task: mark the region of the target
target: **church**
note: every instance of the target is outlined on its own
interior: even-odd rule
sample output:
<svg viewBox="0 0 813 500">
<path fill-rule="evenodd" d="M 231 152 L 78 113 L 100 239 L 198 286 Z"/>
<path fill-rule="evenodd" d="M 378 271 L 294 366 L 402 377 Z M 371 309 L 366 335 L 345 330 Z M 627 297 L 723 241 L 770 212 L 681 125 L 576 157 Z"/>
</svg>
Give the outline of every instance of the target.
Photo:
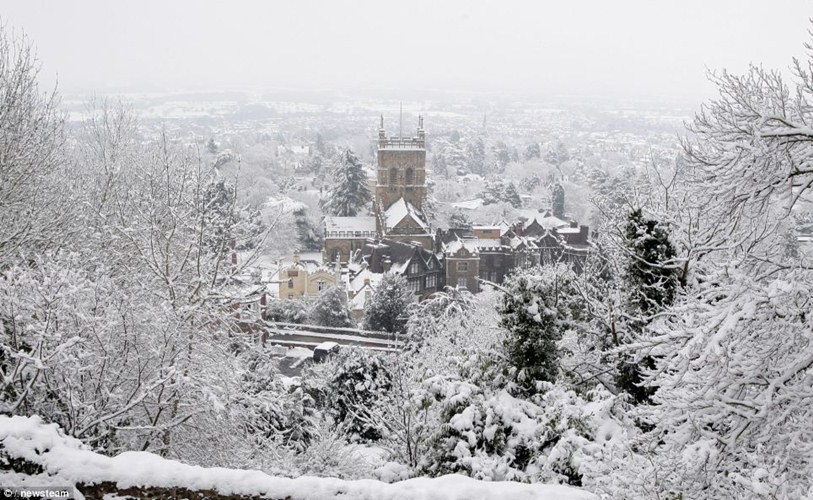
<svg viewBox="0 0 813 500">
<path fill-rule="evenodd" d="M 426 195 L 426 161 L 425 132 L 423 128 L 423 117 L 419 116 L 417 134 L 413 137 L 387 137 L 382 116 L 378 133 L 376 175 L 372 216 L 340 217 L 326 216 L 324 222 L 325 239 L 323 256 L 325 261 L 347 264 L 363 249 L 368 239 L 387 240 L 408 243 L 416 243 L 430 251 L 433 247 L 433 233 L 422 211 Z"/>
<path fill-rule="evenodd" d="M 483 282 L 502 283 L 514 268 L 565 261 L 579 271 L 594 246 L 588 239 L 588 227 L 553 217 L 548 210 L 525 210 L 520 222 L 468 228 L 432 229 L 423 212 L 426 201 L 426 140 L 422 116 L 419 116 L 416 135 L 412 137 L 387 137 L 382 116 L 378 132 L 373 208 L 372 215 L 351 217 L 324 217 L 324 261 L 341 264 L 350 299 L 362 302 L 362 290 L 353 286 L 359 276 L 378 276 L 389 271 L 404 276 L 416 300 L 423 300 L 448 285 L 478 293 Z"/>
</svg>

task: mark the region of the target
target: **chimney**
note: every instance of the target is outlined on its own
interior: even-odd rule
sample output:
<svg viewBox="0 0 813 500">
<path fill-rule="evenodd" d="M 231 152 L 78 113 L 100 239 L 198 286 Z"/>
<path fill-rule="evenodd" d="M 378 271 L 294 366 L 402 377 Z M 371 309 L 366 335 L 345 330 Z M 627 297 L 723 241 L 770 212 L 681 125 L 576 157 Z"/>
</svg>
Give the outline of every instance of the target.
<svg viewBox="0 0 813 500">
<path fill-rule="evenodd" d="M 294 264 L 298 264 L 300 261 L 300 257 L 299 250 L 297 249 L 295 249 L 293 255 L 293 260 Z"/>
<path fill-rule="evenodd" d="M 578 222 L 574 220 L 571 220 L 570 223 L 570 228 L 577 228 L 578 226 Z"/>
<path fill-rule="evenodd" d="M 589 227 L 586 225 L 581 225 L 580 227 L 579 225 L 580 233 L 580 243 L 586 244 L 588 240 L 589 232 Z"/>
<path fill-rule="evenodd" d="M 389 257 L 385 257 L 382 263 L 383 270 L 385 273 L 390 271 L 392 264 L 392 262 Z"/>
</svg>

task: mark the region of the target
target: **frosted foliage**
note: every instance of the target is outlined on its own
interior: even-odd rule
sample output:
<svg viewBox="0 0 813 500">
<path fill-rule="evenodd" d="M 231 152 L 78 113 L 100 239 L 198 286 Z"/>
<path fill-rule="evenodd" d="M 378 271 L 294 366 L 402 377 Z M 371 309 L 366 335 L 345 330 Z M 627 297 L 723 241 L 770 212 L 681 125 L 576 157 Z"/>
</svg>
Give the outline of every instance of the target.
<svg viewBox="0 0 813 500">
<path fill-rule="evenodd" d="M 658 325 L 655 334 L 646 344 L 654 354 L 665 357 L 660 364 L 670 367 L 656 379 L 659 389 L 654 398 L 659 405 L 644 412 L 657 426 L 653 463 L 662 488 L 682 492 L 691 499 L 702 491 L 710 495 L 760 496 L 784 498 L 800 498 L 810 493 L 812 468 L 809 458 L 813 455 L 813 371 L 813 341 L 809 313 L 812 277 L 810 272 L 798 270 L 776 279 L 760 282 L 739 273 L 717 275 L 698 290 L 698 300 L 676 308 L 676 315 Z"/>
<path fill-rule="evenodd" d="M 59 97 L 54 93 L 44 95 L 37 85 L 39 64 L 26 38 L 10 36 L 0 26 L 0 152 L 0 229 L 0 266 L 19 254 L 57 247 L 68 229 L 63 224 L 70 215 L 69 200 L 65 195 L 65 165 L 63 161 L 63 118 L 59 108 Z"/>
<path fill-rule="evenodd" d="M 331 327 L 351 327 L 356 325 L 350 316 L 350 312 L 347 305 L 347 297 L 346 293 L 342 288 L 334 286 L 329 286 L 320 292 L 316 299 L 310 312 L 309 319 L 312 324 Z"/>
</svg>

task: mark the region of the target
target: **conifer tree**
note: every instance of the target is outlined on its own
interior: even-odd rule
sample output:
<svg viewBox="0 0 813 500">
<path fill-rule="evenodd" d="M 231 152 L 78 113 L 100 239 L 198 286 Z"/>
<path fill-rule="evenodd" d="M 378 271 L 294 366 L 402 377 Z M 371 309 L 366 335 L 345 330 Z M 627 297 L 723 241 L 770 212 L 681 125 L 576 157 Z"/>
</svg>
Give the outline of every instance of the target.
<svg viewBox="0 0 813 500">
<path fill-rule="evenodd" d="M 522 201 L 515 185 L 513 182 L 509 182 L 506 186 L 504 192 L 504 201 L 508 202 L 512 207 L 517 209 L 522 207 Z"/>
<path fill-rule="evenodd" d="M 412 301 L 412 295 L 406 279 L 400 275 L 392 273 L 386 273 L 379 284 L 371 302 L 365 309 L 364 328 L 370 330 L 385 331 L 393 333 L 405 333 L 408 317 L 408 308 Z"/>
<path fill-rule="evenodd" d="M 505 342 L 505 348 L 509 361 L 517 370 L 518 384 L 528 393 L 537 392 L 537 382 L 553 382 L 559 377 L 560 367 L 557 343 L 564 333 L 570 327 L 575 305 L 572 270 L 563 265 L 521 270 L 509 278 L 504 285 L 505 291 L 498 309 L 501 319 L 500 325 L 509 332 Z"/>
<path fill-rule="evenodd" d="M 565 206 L 565 194 L 564 189 L 561 184 L 557 183 L 554 188 L 553 193 L 552 212 L 553 216 L 561 219 L 564 218 Z"/>
<path fill-rule="evenodd" d="M 629 213 L 624 230 L 624 243 L 630 254 L 626 267 L 624 277 L 624 287 L 626 291 L 626 306 L 629 319 L 626 326 L 632 335 L 639 335 L 649 321 L 652 315 L 672 305 L 675 299 L 679 284 L 677 269 L 669 265 L 676 255 L 675 250 L 670 241 L 667 227 L 657 221 L 645 217 L 640 209 L 636 209 Z M 636 363 L 628 357 L 619 363 L 616 384 L 638 402 L 647 402 L 654 392 L 654 388 L 642 386 L 642 370 L 655 368 L 654 358 L 645 357 Z"/>
<path fill-rule="evenodd" d="M 372 195 L 370 191 L 366 173 L 359 159 L 351 150 L 347 149 L 340 157 L 333 176 L 333 184 L 328 190 L 327 195 L 320 203 L 327 214 L 335 216 L 356 216 L 363 210 L 366 204 L 372 200 Z"/>
</svg>

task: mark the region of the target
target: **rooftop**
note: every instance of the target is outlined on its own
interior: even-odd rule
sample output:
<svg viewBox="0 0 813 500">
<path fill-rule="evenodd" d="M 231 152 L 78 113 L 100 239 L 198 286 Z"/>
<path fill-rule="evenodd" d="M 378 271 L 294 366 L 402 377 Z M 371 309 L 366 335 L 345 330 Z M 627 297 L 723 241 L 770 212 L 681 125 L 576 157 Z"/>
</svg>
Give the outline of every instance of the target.
<svg viewBox="0 0 813 500">
<path fill-rule="evenodd" d="M 326 231 L 329 237 L 334 232 L 349 232 L 354 233 L 358 231 L 363 232 L 370 232 L 375 233 L 376 229 L 375 217 L 371 216 L 339 217 L 327 216 L 324 222 Z"/>
<path fill-rule="evenodd" d="M 390 206 L 385 212 L 386 226 L 389 229 L 396 227 L 405 217 L 410 216 L 417 222 L 422 229 L 428 232 L 429 228 L 425 221 L 424 221 L 420 212 L 410 203 L 403 198 L 400 198 Z"/>
</svg>

